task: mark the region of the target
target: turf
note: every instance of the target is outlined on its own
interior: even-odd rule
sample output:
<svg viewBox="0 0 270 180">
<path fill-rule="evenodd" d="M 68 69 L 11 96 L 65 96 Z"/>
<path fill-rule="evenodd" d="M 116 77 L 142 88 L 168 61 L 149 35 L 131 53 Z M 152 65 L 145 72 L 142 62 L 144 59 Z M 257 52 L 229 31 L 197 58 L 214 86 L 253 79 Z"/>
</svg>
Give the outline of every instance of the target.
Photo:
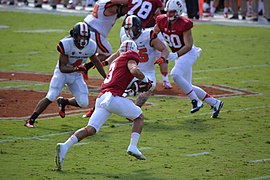
<svg viewBox="0 0 270 180">
<path fill-rule="evenodd" d="M 193 81 L 197 84 L 218 84 L 257 92 L 258 95 L 221 98 L 225 103 L 219 119 L 210 119 L 210 109 L 206 106 L 193 116 L 189 112 L 191 105 L 187 98 L 153 97 L 148 100 L 155 106 L 142 107 L 146 118 L 144 129 L 140 139 L 139 146 L 146 157 L 146 161 L 135 160 L 126 154 L 126 149 L 129 143 L 131 125 L 123 118 L 113 115 L 96 136 L 83 140 L 79 145 L 71 148 L 66 157 L 62 173 L 56 170 L 54 160 L 56 143 L 65 141 L 71 133 L 87 124 L 88 120 L 77 116 L 69 116 L 64 119 L 54 118 L 39 120 L 37 128 L 29 129 L 23 127 L 23 121 L 13 120 L 0 120 L 0 179 L 231 179 L 263 179 L 270 178 L 270 124 L 269 120 L 270 114 L 270 53 L 269 49 L 270 35 L 270 29 L 257 27 L 240 27 L 200 24 L 195 24 L 193 30 L 194 43 L 203 49 L 203 53 L 194 66 Z M 45 14 L 38 14 L 11 12 L 0 12 L 0 25 L 10 26 L 6 29 L 0 29 L 0 71 L 23 71 L 52 73 L 58 58 L 56 46 L 60 39 L 67 35 L 73 25 L 84 18 L 79 16 L 64 16 Z M 0 88 L 26 88 L 40 90 L 47 90 L 47 84 L 37 86 L 29 81 L 29 84 L 0 82 Z M 121 24 L 119 19 L 108 36 L 115 52 L 119 45 L 119 28 Z M 23 33 L 17 31 L 28 30 L 41 30 L 43 29 L 57 29 L 63 31 L 47 33 Z M 98 76 L 97 71 L 91 71 L 91 75 Z M 169 63 L 169 68 L 173 68 L 173 63 Z M 159 72 L 157 74 L 158 80 L 161 80 Z"/>
</svg>

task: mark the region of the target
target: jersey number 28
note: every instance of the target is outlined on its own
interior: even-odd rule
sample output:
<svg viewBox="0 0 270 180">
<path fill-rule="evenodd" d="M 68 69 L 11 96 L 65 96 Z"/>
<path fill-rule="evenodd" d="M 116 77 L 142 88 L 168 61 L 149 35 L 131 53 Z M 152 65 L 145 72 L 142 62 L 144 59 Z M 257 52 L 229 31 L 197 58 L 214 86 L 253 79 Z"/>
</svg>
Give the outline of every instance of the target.
<svg viewBox="0 0 270 180">
<path fill-rule="evenodd" d="M 136 11 L 139 7 L 138 13 L 137 11 L 137 16 L 143 19 L 147 19 L 148 15 L 150 14 L 152 9 L 152 5 L 151 3 L 147 1 L 137 0 L 132 0 L 132 4 L 136 4 L 128 11 L 128 15 L 133 15 L 135 10 Z"/>
</svg>

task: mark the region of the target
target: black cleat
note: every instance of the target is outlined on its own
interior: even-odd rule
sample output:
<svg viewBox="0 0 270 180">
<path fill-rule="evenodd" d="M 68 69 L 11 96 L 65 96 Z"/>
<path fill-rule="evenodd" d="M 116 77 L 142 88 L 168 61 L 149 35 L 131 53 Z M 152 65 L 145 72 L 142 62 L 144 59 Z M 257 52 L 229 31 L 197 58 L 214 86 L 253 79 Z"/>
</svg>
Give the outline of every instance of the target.
<svg viewBox="0 0 270 180">
<path fill-rule="evenodd" d="M 224 104 L 224 102 L 220 101 L 216 104 L 218 105 L 212 106 L 213 112 L 211 118 L 217 118 L 220 112 L 220 111 Z"/>
<path fill-rule="evenodd" d="M 198 100 L 193 99 L 191 102 L 193 106 L 193 107 L 190 112 L 193 113 L 194 113 L 200 110 L 200 108 L 204 107 L 203 106 L 203 103 L 200 101 L 196 101 Z"/>
</svg>

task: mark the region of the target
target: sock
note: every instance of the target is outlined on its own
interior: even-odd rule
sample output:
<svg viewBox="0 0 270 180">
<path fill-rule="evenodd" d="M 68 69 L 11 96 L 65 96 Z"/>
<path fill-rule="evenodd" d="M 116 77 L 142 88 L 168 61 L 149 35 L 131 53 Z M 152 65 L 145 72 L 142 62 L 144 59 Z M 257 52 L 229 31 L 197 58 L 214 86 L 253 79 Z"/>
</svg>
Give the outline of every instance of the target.
<svg viewBox="0 0 270 180">
<path fill-rule="evenodd" d="M 140 134 L 136 132 L 132 132 L 130 141 L 130 145 L 137 146 L 138 141 L 140 137 Z"/>
<path fill-rule="evenodd" d="M 39 114 L 35 112 L 31 115 L 30 119 L 31 121 L 35 121 L 35 120 L 39 115 Z"/>
<path fill-rule="evenodd" d="M 210 3 L 210 12 L 212 16 L 215 12 L 215 9 L 217 9 L 213 6 L 214 4 L 212 0 Z"/>
<path fill-rule="evenodd" d="M 224 13 L 228 13 L 228 8 L 226 6 L 224 9 Z"/>
<path fill-rule="evenodd" d="M 205 102 L 211 106 L 213 106 L 219 101 L 210 95 L 208 94 L 207 93 L 204 99 Z"/>
<path fill-rule="evenodd" d="M 168 72 L 162 72 L 162 75 L 163 81 L 167 81 L 168 82 L 169 81 L 168 76 Z"/>
<path fill-rule="evenodd" d="M 193 89 L 186 95 L 192 100 L 195 99 L 195 100 L 200 101 L 200 100 L 196 94 Z"/>
<path fill-rule="evenodd" d="M 76 144 L 78 141 L 77 137 L 73 134 L 73 135 L 63 144 L 69 148 L 74 144 Z"/>
</svg>

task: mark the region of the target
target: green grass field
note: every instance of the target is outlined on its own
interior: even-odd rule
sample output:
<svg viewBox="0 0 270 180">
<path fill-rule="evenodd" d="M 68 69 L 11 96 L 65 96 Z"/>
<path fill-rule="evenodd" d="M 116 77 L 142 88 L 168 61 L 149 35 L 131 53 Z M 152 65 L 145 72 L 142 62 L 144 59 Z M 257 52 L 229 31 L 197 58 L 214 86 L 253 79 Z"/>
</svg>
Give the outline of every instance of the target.
<svg viewBox="0 0 270 180">
<path fill-rule="evenodd" d="M 144 179 L 262 179 L 270 179 L 270 50 L 270 28 L 252 27 L 240 27 L 200 24 L 194 24 L 193 35 L 195 44 L 203 49 L 203 53 L 193 67 L 193 81 L 197 84 L 218 84 L 260 93 L 258 95 L 221 98 L 225 103 L 219 119 L 210 119 L 210 107 L 206 106 L 199 112 L 191 115 L 189 111 L 192 106 L 187 98 L 152 97 L 148 100 L 155 105 L 142 108 L 146 117 L 144 129 L 140 139 L 139 146 L 146 157 L 146 161 L 135 160 L 126 154 L 126 149 L 129 143 L 131 126 L 124 118 L 114 115 L 107 121 L 102 129 L 96 136 L 88 138 L 70 149 L 66 157 L 62 173 L 57 171 L 54 162 L 56 143 L 65 141 L 72 132 L 86 125 L 88 120 L 82 119 L 80 115 L 68 116 L 64 119 L 54 118 L 39 120 L 38 128 L 27 129 L 23 125 L 23 120 L 0 120 L 0 179 Z M 0 71 L 23 71 L 52 73 L 58 58 L 56 46 L 60 39 L 67 35 L 72 26 L 78 21 L 82 21 L 84 17 L 10 12 L 0 12 L 0 25 L 10 26 L 5 29 L 0 29 Z M 23 85 L 23 89 L 47 90 L 48 85 L 36 86 L 32 83 L 26 84 L 0 81 L 0 89 L 9 86 L 16 88 Z M 118 21 L 113 28 L 108 37 L 115 51 L 119 44 L 119 29 L 122 22 Z M 20 31 L 28 30 L 42 30 L 44 29 L 54 29 L 62 31 L 47 33 L 24 33 Z M 98 76 L 97 71 L 91 71 L 91 76 Z M 160 74 L 157 72 L 157 79 L 161 80 Z M 173 67 L 173 63 L 169 63 L 170 69 Z"/>
</svg>

